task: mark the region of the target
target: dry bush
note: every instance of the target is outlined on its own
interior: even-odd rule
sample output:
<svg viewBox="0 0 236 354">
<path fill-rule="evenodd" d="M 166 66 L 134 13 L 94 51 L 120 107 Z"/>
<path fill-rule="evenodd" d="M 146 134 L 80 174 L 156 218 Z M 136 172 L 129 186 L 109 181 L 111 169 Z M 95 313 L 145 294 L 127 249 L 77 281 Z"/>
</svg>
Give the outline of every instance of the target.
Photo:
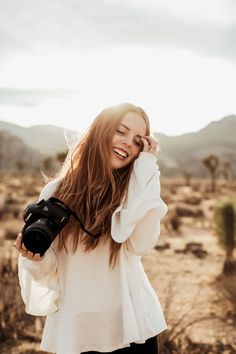
<svg viewBox="0 0 236 354">
<path fill-rule="evenodd" d="M 236 275 L 234 274 L 231 276 L 226 275 L 222 274 L 219 278 L 218 288 L 222 293 L 225 297 L 227 299 L 233 304 L 235 311 L 235 318 L 236 316 Z"/>
<path fill-rule="evenodd" d="M 162 225 L 166 231 L 170 232 L 169 233 L 173 231 L 176 232 L 181 232 L 181 222 L 180 218 L 177 214 L 175 205 L 170 205 L 168 209 L 168 212 L 163 219 L 162 224 Z"/>
<path fill-rule="evenodd" d="M 200 205 L 202 201 L 202 197 L 199 195 L 190 195 L 185 197 L 184 201 L 186 204 L 195 205 Z"/>
<path fill-rule="evenodd" d="M 21 299 L 20 290 L 17 272 L 17 262 L 15 256 L 14 258 L 11 253 L 10 256 L 2 258 L 0 261 L 0 292 L 1 296 L 0 301 L 0 345 L 8 346 L 8 349 L 12 347 L 17 340 L 39 341 L 39 334 L 42 328 L 41 323 L 41 319 L 36 318 L 25 313 L 25 307 Z M 9 353 L 10 351 L 6 349 L 6 353 Z M 1 354 L 4 352 L 1 348 Z"/>
<path fill-rule="evenodd" d="M 191 340 L 188 336 L 186 330 L 198 323 L 206 320 L 219 319 L 220 317 L 214 314 L 209 314 L 203 315 L 199 314 L 196 318 L 196 311 L 194 315 L 194 313 L 196 302 L 202 289 L 201 289 L 200 285 L 193 299 L 189 309 L 178 318 L 174 320 L 170 318 L 172 317 L 170 312 L 172 301 L 176 293 L 176 289 L 175 284 L 177 277 L 174 273 L 170 282 L 167 290 L 167 294 L 165 303 L 163 304 L 165 316 L 168 324 L 168 329 L 165 331 L 159 334 L 158 338 L 159 348 L 160 353 L 165 354 L 182 354 L 186 353 L 191 354 L 220 354 L 224 353 L 231 354 L 235 354 L 235 348 L 229 344 L 218 343 L 212 344 L 196 343 Z"/>
</svg>

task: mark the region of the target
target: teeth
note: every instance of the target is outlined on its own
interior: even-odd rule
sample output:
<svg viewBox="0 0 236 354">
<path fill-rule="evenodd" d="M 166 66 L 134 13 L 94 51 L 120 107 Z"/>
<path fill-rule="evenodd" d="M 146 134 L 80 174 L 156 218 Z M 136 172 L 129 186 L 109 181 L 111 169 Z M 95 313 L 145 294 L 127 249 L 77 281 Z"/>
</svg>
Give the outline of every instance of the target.
<svg viewBox="0 0 236 354">
<path fill-rule="evenodd" d="M 113 151 L 119 155 L 124 158 L 126 158 L 128 154 L 125 152 L 117 148 L 113 148 Z"/>
</svg>

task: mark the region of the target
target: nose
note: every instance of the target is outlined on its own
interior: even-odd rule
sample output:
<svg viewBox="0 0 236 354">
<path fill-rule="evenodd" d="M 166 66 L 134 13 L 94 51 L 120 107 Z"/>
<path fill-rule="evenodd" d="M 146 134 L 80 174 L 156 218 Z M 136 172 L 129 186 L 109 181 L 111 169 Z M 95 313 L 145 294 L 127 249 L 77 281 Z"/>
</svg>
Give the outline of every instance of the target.
<svg viewBox="0 0 236 354">
<path fill-rule="evenodd" d="M 122 141 L 126 146 L 130 148 L 132 146 L 133 140 L 133 136 L 130 132 L 124 136 L 123 137 Z"/>
<path fill-rule="evenodd" d="M 122 143 L 127 146 L 130 147 L 132 144 L 132 142 L 130 138 L 126 137 L 126 138 L 122 140 Z"/>
</svg>

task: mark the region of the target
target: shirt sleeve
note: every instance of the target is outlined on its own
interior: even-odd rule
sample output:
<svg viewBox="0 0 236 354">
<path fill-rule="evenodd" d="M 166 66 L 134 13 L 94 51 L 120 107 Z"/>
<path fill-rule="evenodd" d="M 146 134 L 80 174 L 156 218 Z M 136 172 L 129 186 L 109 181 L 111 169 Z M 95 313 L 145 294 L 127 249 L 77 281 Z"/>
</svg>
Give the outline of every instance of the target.
<svg viewBox="0 0 236 354">
<path fill-rule="evenodd" d="M 160 222 L 168 210 L 167 206 L 162 199 L 160 195 L 160 172 L 159 167 L 156 162 L 156 157 L 146 152 L 141 152 L 139 156 L 135 161 L 128 188 L 127 198 L 123 200 L 119 207 L 115 211 L 112 216 L 111 235 L 114 240 L 119 243 L 126 242 L 128 250 L 138 255 L 142 255 L 148 252 L 156 243 L 160 234 Z"/>
<path fill-rule="evenodd" d="M 19 282 L 21 290 L 21 294 L 23 301 L 25 305 L 25 309 L 26 313 L 37 316 L 45 316 L 56 311 L 57 311 L 57 301 L 59 297 L 59 284 L 57 274 L 57 265 L 56 256 L 53 250 L 51 249 L 45 253 L 45 257 L 42 261 L 38 262 L 32 261 L 25 258 L 20 255 L 18 261 L 18 268 Z"/>
<path fill-rule="evenodd" d="M 18 262 L 18 275 L 22 298 L 25 305 L 25 309 L 26 313 L 37 316 L 45 316 L 56 311 L 57 311 L 57 301 L 60 295 L 59 288 L 59 283 L 57 273 L 57 257 L 54 242 L 46 252 L 44 259 L 38 262 L 33 261 L 19 255 Z M 39 197 L 39 200 L 43 199 L 47 199 L 53 194 L 56 187 L 55 180 L 46 185 L 42 190 Z"/>
</svg>

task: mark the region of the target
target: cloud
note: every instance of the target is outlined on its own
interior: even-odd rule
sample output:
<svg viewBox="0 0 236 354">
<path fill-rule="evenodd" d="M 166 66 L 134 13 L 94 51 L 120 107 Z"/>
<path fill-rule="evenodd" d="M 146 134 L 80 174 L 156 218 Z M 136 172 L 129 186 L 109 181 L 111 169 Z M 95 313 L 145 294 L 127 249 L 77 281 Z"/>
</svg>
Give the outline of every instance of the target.
<svg viewBox="0 0 236 354">
<path fill-rule="evenodd" d="M 208 56 L 228 58 L 235 60 L 236 48 L 235 38 L 236 34 L 236 13 L 234 0 L 224 0 L 224 6 L 219 7 L 220 0 L 199 0 L 192 9 L 187 0 L 167 0 L 163 3 L 150 0 L 137 2 L 126 0 L 115 1 L 95 0 L 80 1 L 76 0 L 43 0 L 39 1 L 25 0 L 10 0 L 0 3 L 0 48 L 1 56 L 5 56 L 5 60 L 10 55 L 21 53 L 39 54 L 45 51 L 49 53 L 58 48 L 66 49 L 72 49 L 76 51 L 98 49 L 105 47 L 128 46 L 170 47 L 187 49 Z"/>
<path fill-rule="evenodd" d="M 54 99 L 66 97 L 70 96 L 74 94 L 78 93 L 78 91 L 72 90 L 65 90 L 53 89 L 55 90 L 29 89 L 14 88 L 0 87 L 0 105 L 12 106 L 33 107 L 38 107 L 44 102 L 50 99 Z"/>
</svg>

